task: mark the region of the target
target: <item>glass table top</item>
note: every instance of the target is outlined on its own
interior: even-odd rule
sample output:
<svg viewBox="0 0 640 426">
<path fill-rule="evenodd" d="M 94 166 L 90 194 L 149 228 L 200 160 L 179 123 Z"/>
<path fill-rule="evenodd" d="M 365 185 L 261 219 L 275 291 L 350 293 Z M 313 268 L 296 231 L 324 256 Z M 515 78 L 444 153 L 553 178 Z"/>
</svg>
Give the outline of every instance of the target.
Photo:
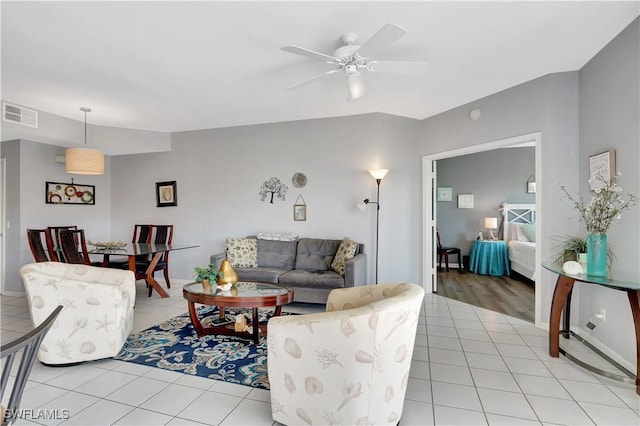
<svg viewBox="0 0 640 426">
<path fill-rule="evenodd" d="M 124 247 L 118 248 L 111 248 L 95 247 L 87 251 L 91 254 L 104 254 L 127 255 L 141 255 L 154 254 L 160 252 L 165 252 L 198 247 L 197 245 L 157 244 L 133 243 L 127 243 Z"/>
<path fill-rule="evenodd" d="M 287 295 L 291 289 L 269 283 L 255 282 L 239 281 L 228 290 L 222 290 L 215 286 L 210 290 L 205 291 L 201 283 L 193 283 L 185 285 L 184 289 L 189 292 L 195 294 L 202 294 L 229 297 L 257 297 Z"/>
<path fill-rule="evenodd" d="M 640 290 L 640 281 L 635 281 L 629 278 L 616 276 L 615 273 L 605 277 L 599 277 L 586 274 L 569 274 L 563 271 L 562 266 L 555 262 L 551 261 L 542 262 L 542 266 L 546 269 L 557 274 L 569 277 L 579 281 L 610 287 L 623 290 Z"/>
</svg>

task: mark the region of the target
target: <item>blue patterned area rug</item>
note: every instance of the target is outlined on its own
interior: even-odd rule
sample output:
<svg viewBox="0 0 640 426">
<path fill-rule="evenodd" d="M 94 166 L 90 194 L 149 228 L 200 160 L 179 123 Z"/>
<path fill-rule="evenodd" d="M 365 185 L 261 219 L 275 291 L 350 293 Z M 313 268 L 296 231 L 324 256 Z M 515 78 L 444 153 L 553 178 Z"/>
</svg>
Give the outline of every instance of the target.
<svg viewBox="0 0 640 426">
<path fill-rule="evenodd" d="M 130 335 L 116 359 L 173 371 L 264 389 L 270 389 L 267 374 L 267 347 L 266 338 L 262 337 L 258 345 L 253 344 L 248 333 L 246 339 L 234 336 L 214 335 L 198 337 L 191 323 L 188 312 L 145 330 Z M 208 327 L 210 320 L 218 317 L 218 307 L 200 306 L 197 311 L 204 327 Z M 226 315 L 236 315 L 242 312 L 251 318 L 251 310 L 226 308 Z M 273 311 L 272 310 L 260 310 L 260 321 L 266 321 Z"/>
</svg>

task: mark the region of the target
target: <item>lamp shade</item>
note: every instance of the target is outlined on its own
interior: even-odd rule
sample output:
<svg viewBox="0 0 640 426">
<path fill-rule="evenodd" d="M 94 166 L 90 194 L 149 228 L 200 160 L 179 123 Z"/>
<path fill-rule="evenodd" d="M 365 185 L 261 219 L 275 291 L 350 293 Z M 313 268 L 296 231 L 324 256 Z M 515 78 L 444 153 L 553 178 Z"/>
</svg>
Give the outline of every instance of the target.
<svg viewBox="0 0 640 426">
<path fill-rule="evenodd" d="M 364 92 L 364 84 L 362 76 L 359 72 L 354 72 L 352 73 L 348 73 L 347 76 L 348 87 L 349 87 L 350 98 L 354 100 L 359 98 L 363 96 Z"/>
<path fill-rule="evenodd" d="M 373 178 L 377 180 L 379 179 L 383 179 L 386 175 L 388 173 L 389 169 L 380 169 L 376 170 L 369 170 L 369 172 Z"/>
<path fill-rule="evenodd" d="M 68 173 L 86 175 L 100 175 L 104 174 L 104 154 L 98 150 L 86 148 L 68 148 L 65 153 L 66 161 L 66 172 Z"/>
<path fill-rule="evenodd" d="M 488 217 L 484 219 L 484 224 L 486 229 L 487 228 L 492 229 L 497 228 L 497 218 L 493 217 Z"/>
</svg>

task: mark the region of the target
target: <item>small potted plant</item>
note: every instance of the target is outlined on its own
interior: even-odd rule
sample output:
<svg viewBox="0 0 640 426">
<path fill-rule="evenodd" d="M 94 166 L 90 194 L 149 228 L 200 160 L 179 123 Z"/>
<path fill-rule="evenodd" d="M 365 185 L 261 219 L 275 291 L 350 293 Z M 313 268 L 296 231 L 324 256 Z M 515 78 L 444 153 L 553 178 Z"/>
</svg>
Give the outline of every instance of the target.
<svg viewBox="0 0 640 426">
<path fill-rule="evenodd" d="M 586 237 L 578 236 L 567 236 L 564 240 L 560 240 L 559 244 L 555 248 L 555 256 L 554 260 L 561 265 L 568 261 L 578 261 L 584 268 L 586 263 L 587 241 Z M 614 255 L 610 247 L 608 246 L 607 251 L 608 265 L 613 261 Z"/>
<path fill-rule="evenodd" d="M 201 283 L 205 291 L 210 291 L 212 287 L 212 283 L 215 283 L 219 274 L 218 270 L 214 264 L 210 264 L 205 267 L 194 267 L 194 275 L 196 282 Z"/>
<path fill-rule="evenodd" d="M 587 247 L 586 238 L 579 236 L 567 236 L 565 239 L 561 240 L 555 248 L 555 260 L 558 264 L 562 264 L 568 261 L 580 261 L 580 254 L 586 253 Z"/>
</svg>

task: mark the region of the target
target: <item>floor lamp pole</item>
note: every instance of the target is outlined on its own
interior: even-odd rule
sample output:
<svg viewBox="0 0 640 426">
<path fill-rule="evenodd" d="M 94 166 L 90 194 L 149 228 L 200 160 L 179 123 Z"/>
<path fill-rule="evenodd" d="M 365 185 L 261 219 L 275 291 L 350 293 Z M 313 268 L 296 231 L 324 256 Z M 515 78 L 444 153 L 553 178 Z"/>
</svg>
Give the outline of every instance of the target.
<svg viewBox="0 0 640 426">
<path fill-rule="evenodd" d="M 378 246 L 379 238 L 379 222 L 380 200 L 380 187 L 381 179 L 376 179 L 377 187 L 377 191 L 376 214 L 376 241 L 375 254 L 376 258 L 375 269 L 375 284 L 378 284 L 378 250 L 379 244 Z"/>
</svg>

